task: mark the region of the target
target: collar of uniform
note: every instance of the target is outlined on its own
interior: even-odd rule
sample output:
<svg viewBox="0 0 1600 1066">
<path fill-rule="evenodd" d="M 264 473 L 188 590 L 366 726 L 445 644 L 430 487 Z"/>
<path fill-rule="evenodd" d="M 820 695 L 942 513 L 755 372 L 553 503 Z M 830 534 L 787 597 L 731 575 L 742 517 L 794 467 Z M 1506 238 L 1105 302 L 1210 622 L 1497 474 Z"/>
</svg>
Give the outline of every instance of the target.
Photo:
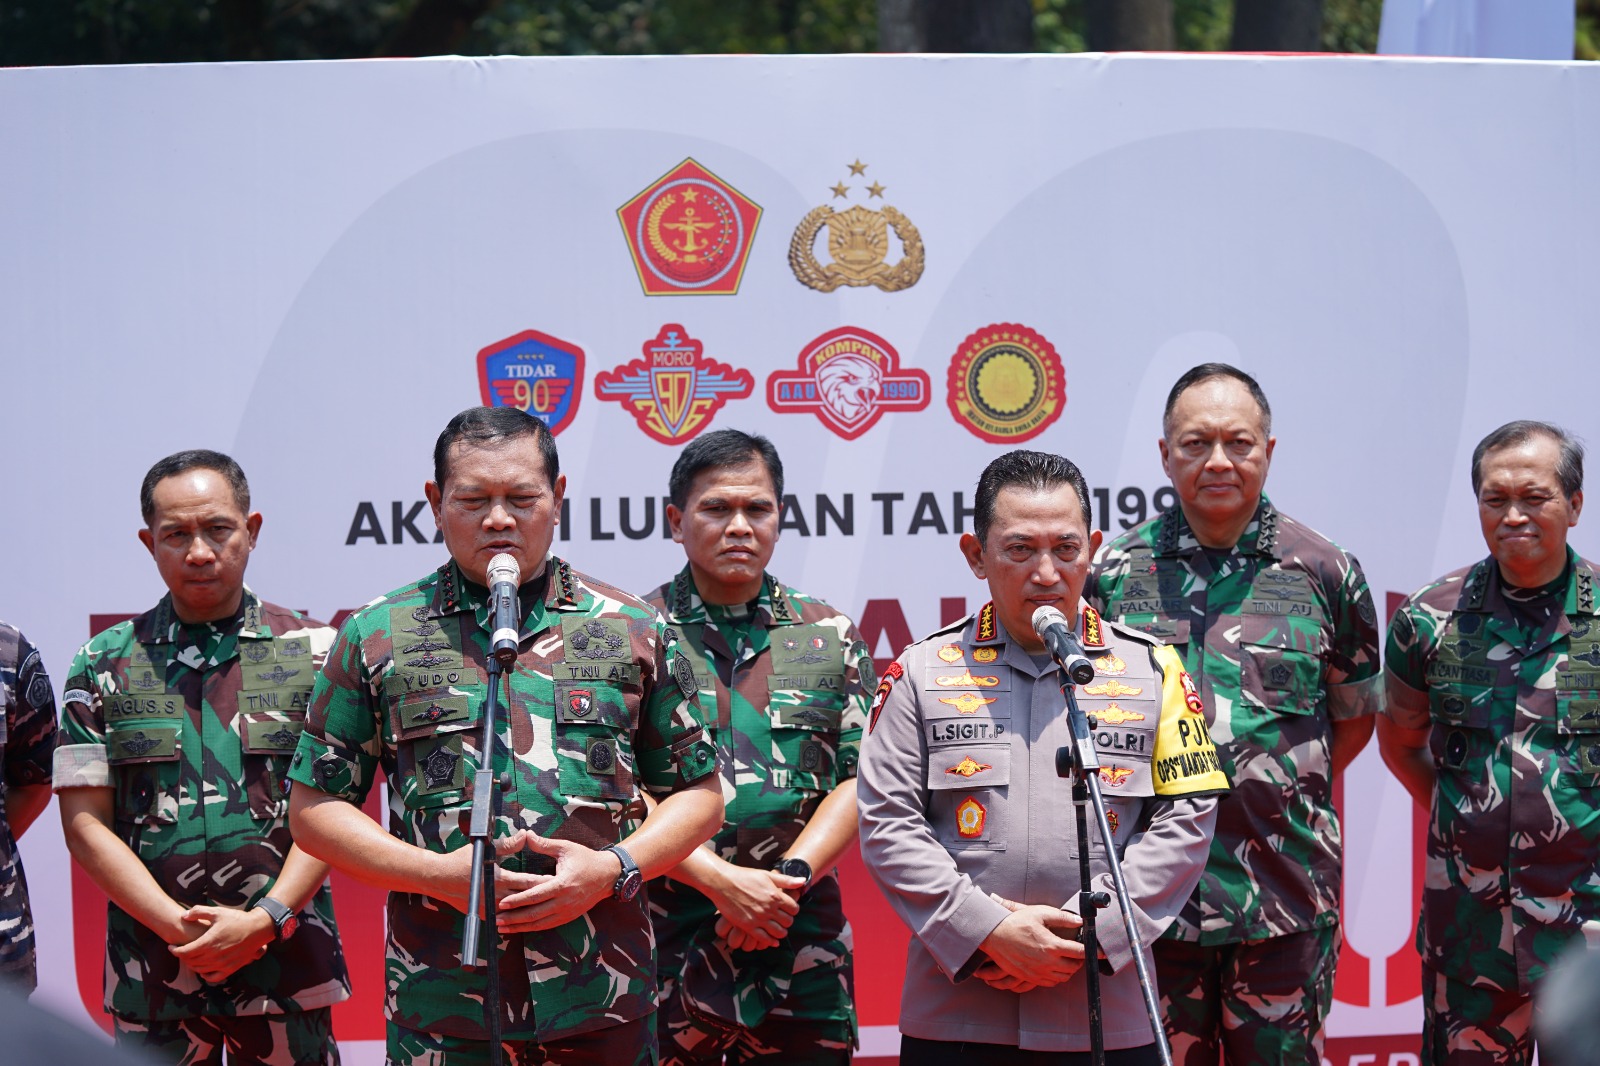
<svg viewBox="0 0 1600 1066">
<path fill-rule="evenodd" d="M 1255 513 L 1232 550 L 1238 554 L 1261 554 L 1277 559 L 1276 539 L 1278 535 L 1279 513 L 1266 495 L 1262 494 Z M 1154 552 L 1158 556 L 1191 555 L 1205 551 L 1194 534 L 1180 506 L 1173 506 L 1162 514 Z"/>
<path fill-rule="evenodd" d="M 437 582 L 433 591 L 428 617 L 438 617 L 449 614 L 472 613 L 480 627 L 486 630 L 490 628 L 488 601 L 466 577 L 452 558 L 439 568 Z M 551 575 L 544 602 L 547 610 L 585 610 L 593 597 L 576 577 L 569 563 L 550 554 L 546 559 L 545 569 Z"/>
<path fill-rule="evenodd" d="M 800 619 L 781 582 L 772 575 L 764 573 L 762 588 L 755 601 L 751 616 L 753 621 L 767 628 L 799 623 Z M 686 564 L 673 580 L 667 614 L 668 620 L 682 624 L 708 624 L 710 619 L 693 578 L 691 568 Z"/>
<path fill-rule="evenodd" d="M 169 644 L 175 641 L 182 622 L 175 612 L 170 592 L 163 596 L 155 608 L 138 617 L 134 624 L 134 638 L 141 643 Z M 246 584 L 243 588 L 241 603 L 242 619 L 238 632 L 241 637 L 271 637 L 270 627 L 262 622 L 261 600 Z"/>
<path fill-rule="evenodd" d="M 1081 642 L 1086 650 L 1108 648 L 1109 644 L 1104 623 L 1098 611 L 1087 603 L 1080 602 L 1078 633 Z"/>
<path fill-rule="evenodd" d="M 1463 588 L 1456 610 L 1493 613 L 1493 605 L 1503 599 L 1504 580 L 1492 555 L 1473 565 L 1463 580 Z M 1563 598 L 1562 614 L 1567 616 L 1600 614 L 1596 602 L 1597 585 L 1596 576 L 1590 563 L 1579 556 L 1569 544 L 1566 549 L 1568 582 Z"/>
</svg>

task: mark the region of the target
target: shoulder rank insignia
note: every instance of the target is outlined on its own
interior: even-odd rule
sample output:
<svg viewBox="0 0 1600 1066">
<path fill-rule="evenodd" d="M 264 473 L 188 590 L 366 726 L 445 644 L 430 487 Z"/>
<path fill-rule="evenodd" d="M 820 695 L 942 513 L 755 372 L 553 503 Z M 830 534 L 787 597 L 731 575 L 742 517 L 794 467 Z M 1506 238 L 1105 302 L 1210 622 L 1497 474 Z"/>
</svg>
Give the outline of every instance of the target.
<svg viewBox="0 0 1600 1066">
<path fill-rule="evenodd" d="M 991 600 L 981 608 L 978 615 L 976 639 L 985 642 L 995 641 L 997 634 L 997 629 L 994 604 Z"/>
</svg>

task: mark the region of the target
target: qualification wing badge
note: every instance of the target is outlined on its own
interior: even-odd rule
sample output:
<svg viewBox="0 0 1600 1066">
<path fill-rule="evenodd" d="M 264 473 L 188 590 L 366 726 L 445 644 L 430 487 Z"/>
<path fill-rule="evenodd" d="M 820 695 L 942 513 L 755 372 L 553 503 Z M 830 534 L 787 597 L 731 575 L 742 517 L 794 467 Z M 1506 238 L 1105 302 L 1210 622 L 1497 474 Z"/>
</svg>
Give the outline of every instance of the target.
<svg viewBox="0 0 1600 1066">
<path fill-rule="evenodd" d="M 790 265 L 798 281 L 820 292 L 831 292 L 842 286 L 856 287 L 875 286 L 888 293 L 910 288 L 921 278 L 925 262 L 924 244 L 916 226 L 900 211 L 886 203 L 877 210 L 856 203 L 839 212 L 827 203 L 806 213 L 793 234 L 789 252 Z M 831 261 L 824 266 L 817 258 L 815 247 L 819 233 L 827 228 L 826 248 Z M 868 200 L 881 199 L 886 188 L 876 181 L 862 187 Z M 894 265 L 888 263 L 891 231 L 900 245 L 901 257 Z M 853 190 L 842 181 L 832 187 L 833 199 L 847 199 Z M 863 177 L 868 165 L 857 161 L 847 166 L 852 176 Z"/>
</svg>

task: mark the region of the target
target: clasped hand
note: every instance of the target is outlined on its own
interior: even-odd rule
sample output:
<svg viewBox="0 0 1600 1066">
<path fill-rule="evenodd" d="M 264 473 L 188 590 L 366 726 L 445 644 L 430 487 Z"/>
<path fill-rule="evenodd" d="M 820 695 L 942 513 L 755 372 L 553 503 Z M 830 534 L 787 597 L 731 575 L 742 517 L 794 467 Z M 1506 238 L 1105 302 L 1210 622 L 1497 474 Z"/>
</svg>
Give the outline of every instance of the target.
<svg viewBox="0 0 1600 1066">
<path fill-rule="evenodd" d="M 1000 990 L 1020 993 L 1043 987 L 1052 987 L 1070 980 L 1083 965 L 1084 947 L 1077 939 L 1082 923 L 1078 915 L 1058 908 L 1039 905 L 1025 905 L 990 894 L 1010 912 L 979 946 L 988 959 L 973 972 L 973 976 Z"/>
<path fill-rule="evenodd" d="M 603 899 L 611 895 L 621 867 L 617 856 L 571 841 L 545 838 L 525 830 L 495 840 L 496 855 L 502 859 L 525 850 L 555 858 L 555 874 L 532 874 L 495 867 L 496 928 L 503 933 L 523 933 L 555 928 L 582 916 Z M 470 881 L 472 848 L 468 846 L 450 853 L 451 877 L 447 890 L 440 898 L 465 913 Z"/>
<path fill-rule="evenodd" d="M 776 946 L 787 934 L 799 911 L 798 895 L 806 883 L 803 879 L 765 870 L 724 863 L 717 884 L 707 891 L 720 914 L 714 932 L 736 950 L 757 950 Z"/>
</svg>

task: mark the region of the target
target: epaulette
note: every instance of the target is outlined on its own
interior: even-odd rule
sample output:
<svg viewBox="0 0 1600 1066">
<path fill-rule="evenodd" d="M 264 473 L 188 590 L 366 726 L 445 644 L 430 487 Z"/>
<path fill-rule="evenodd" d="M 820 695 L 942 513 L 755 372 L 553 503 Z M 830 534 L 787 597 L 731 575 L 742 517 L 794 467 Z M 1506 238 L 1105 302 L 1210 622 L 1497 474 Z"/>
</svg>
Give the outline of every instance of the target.
<svg viewBox="0 0 1600 1066">
<path fill-rule="evenodd" d="M 1182 511 L 1177 507 L 1173 507 L 1162 513 L 1160 529 L 1154 547 L 1154 554 L 1169 555 L 1176 553 L 1178 545 L 1179 529 L 1179 517 Z"/>
<path fill-rule="evenodd" d="M 797 621 L 792 612 L 781 584 L 775 577 L 769 574 L 767 578 L 769 599 L 772 605 L 772 614 L 774 621 L 780 624 L 790 624 Z"/>
<path fill-rule="evenodd" d="M 671 611 L 674 616 L 681 616 L 688 613 L 691 605 L 690 574 L 687 567 L 678 573 L 673 584 Z"/>
<path fill-rule="evenodd" d="M 1579 610 L 1589 614 L 1596 614 L 1594 587 L 1594 575 L 1589 566 L 1581 563 L 1577 568 L 1577 604 Z"/>
<path fill-rule="evenodd" d="M 1475 611 L 1482 610 L 1488 586 L 1490 560 L 1483 560 L 1473 566 L 1464 579 L 1459 609 Z"/>
<path fill-rule="evenodd" d="M 1259 529 L 1256 546 L 1258 552 L 1270 556 L 1274 559 L 1278 558 L 1275 548 L 1279 530 L 1279 516 L 1275 508 L 1269 504 L 1262 508 L 1262 512 L 1259 521 Z"/>
<path fill-rule="evenodd" d="M 1102 621 L 1106 628 L 1114 632 L 1119 636 L 1151 647 L 1157 647 L 1162 646 L 1163 642 L 1149 634 L 1121 623 L 1103 618 Z"/>
</svg>

